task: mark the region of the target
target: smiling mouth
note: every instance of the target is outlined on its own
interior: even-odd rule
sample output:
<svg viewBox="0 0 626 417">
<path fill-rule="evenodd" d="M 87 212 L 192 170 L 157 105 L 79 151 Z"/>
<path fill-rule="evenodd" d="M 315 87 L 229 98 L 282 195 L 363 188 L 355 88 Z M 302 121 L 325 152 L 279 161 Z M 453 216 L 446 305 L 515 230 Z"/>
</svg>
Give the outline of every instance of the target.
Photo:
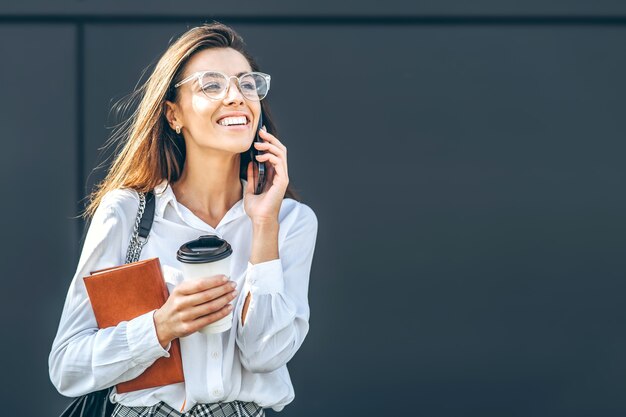
<svg viewBox="0 0 626 417">
<path fill-rule="evenodd" d="M 237 116 L 235 117 L 226 117 L 221 119 L 217 122 L 219 125 L 228 127 L 231 126 L 244 126 L 249 124 L 249 119 L 245 116 Z"/>
</svg>

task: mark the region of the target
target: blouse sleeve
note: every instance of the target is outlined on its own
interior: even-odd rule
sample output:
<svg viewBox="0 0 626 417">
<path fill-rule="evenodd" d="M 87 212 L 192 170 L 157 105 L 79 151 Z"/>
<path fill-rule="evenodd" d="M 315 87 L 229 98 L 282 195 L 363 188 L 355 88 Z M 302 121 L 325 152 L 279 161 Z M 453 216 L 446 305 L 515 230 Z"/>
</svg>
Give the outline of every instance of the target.
<svg viewBox="0 0 626 417">
<path fill-rule="evenodd" d="M 75 397 L 108 387 L 137 377 L 159 357 L 169 356 L 168 352 L 162 348 L 158 340 L 152 316 L 154 312 L 147 313 L 127 322 L 122 322 L 116 326 L 103 329 L 98 328 L 83 280 L 91 271 L 124 264 L 124 253 L 132 226 L 131 221 L 124 216 L 117 200 L 107 195 L 95 213 L 87 234 L 76 272 L 69 287 L 58 329 L 49 357 L 49 372 L 52 383 L 62 395 Z"/>
<path fill-rule="evenodd" d="M 280 224 L 287 229 L 283 239 L 279 239 L 279 259 L 255 264 L 248 263 L 242 294 L 236 307 L 237 321 L 237 331 L 236 340 L 242 365 L 251 372 L 260 373 L 274 371 L 287 363 L 295 354 L 302 344 L 309 328 L 308 284 L 317 233 L 317 219 L 313 211 L 306 205 L 299 203 L 295 220 L 288 224 Z M 244 301 L 248 292 L 252 293 L 244 325 L 241 320 Z"/>
</svg>

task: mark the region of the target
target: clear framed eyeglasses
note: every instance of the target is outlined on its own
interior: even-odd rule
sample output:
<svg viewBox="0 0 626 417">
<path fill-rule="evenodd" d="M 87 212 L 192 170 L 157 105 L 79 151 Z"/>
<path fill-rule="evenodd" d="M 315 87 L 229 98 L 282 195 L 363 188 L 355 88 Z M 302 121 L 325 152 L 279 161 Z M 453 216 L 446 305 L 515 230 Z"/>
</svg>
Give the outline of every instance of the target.
<svg viewBox="0 0 626 417">
<path fill-rule="evenodd" d="M 259 101 L 266 97 L 270 87 L 271 76 L 267 74 L 259 72 L 250 72 L 241 74 L 238 76 L 228 76 L 218 71 L 209 71 L 196 72 L 174 85 L 175 89 L 190 81 L 197 79 L 202 92 L 209 98 L 215 100 L 221 100 L 226 96 L 230 83 L 231 78 L 235 78 L 239 89 L 245 98 L 252 101 Z"/>
</svg>

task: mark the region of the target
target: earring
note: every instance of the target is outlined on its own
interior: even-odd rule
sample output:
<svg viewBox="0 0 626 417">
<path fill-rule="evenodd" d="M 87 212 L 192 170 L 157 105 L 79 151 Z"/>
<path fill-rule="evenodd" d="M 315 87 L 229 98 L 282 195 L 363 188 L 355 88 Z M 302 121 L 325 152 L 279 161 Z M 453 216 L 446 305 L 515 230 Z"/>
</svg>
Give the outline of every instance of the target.
<svg viewBox="0 0 626 417">
<path fill-rule="evenodd" d="M 175 129 L 177 134 L 180 134 L 181 130 L 181 127 L 177 125 Z"/>
</svg>

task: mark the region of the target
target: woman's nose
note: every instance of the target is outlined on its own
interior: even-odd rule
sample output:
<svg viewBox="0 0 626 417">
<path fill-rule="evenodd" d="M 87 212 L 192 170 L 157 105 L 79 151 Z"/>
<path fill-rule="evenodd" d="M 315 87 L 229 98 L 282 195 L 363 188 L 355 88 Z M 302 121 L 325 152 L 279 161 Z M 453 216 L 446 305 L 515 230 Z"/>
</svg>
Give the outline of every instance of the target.
<svg viewBox="0 0 626 417">
<path fill-rule="evenodd" d="M 224 101 L 230 104 L 234 102 L 240 103 L 244 103 L 244 98 L 239 88 L 237 79 L 231 79 L 229 83 L 228 89 Z"/>
</svg>

